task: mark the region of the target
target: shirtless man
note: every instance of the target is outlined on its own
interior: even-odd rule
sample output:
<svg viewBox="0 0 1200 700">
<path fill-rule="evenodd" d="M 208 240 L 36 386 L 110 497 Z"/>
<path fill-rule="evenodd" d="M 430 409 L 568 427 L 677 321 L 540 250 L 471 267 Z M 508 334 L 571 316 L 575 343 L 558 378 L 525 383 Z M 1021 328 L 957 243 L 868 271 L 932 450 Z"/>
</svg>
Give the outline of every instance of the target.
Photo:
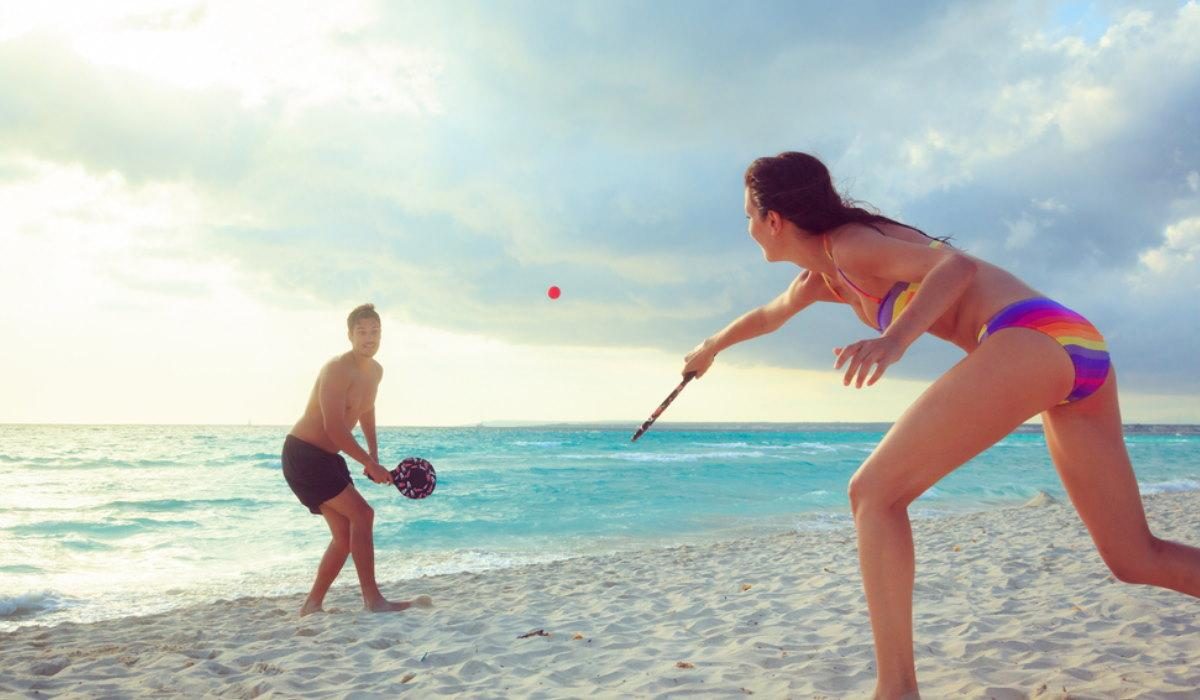
<svg viewBox="0 0 1200 700">
<path fill-rule="evenodd" d="M 354 309 L 347 318 L 348 336 L 353 348 L 324 365 L 313 389 L 304 413 L 285 439 L 282 457 L 284 476 L 301 503 L 313 513 L 323 515 L 332 533 L 332 540 L 320 562 L 314 584 L 301 610 L 301 616 L 321 611 L 325 594 L 343 567 L 348 555 L 353 555 L 366 609 L 377 612 L 405 610 L 413 601 L 390 602 L 382 596 L 375 579 L 372 527 L 374 512 L 353 485 L 345 459 L 338 452 L 344 452 L 363 465 L 365 476 L 379 484 L 391 484 L 390 474 L 378 461 L 374 403 L 384 369 L 373 358 L 378 349 L 381 335 L 381 321 L 372 304 L 364 304 Z M 363 450 L 350 431 L 360 422 L 369 449 Z M 416 602 L 423 605 L 429 599 L 423 595 Z"/>
</svg>

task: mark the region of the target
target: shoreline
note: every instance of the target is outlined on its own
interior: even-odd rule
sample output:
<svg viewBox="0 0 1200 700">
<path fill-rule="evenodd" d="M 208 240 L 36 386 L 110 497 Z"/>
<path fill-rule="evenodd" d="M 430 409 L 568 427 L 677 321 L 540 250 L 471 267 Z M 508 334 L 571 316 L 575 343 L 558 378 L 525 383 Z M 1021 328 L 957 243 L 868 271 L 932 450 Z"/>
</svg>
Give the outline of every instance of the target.
<svg viewBox="0 0 1200 700">
<path fill-rule="evenodd" d="M 164 613 L 98 622 L 26 627 L 0 634 L 0 692 L 114 694 L 342 695 L 346 693 L 547 697 L 588 695 L 641 697 L 701 692 L 723 696 L 856 697 L 871 693 L 873 656 L 852 531 L 800 532 L 585 556 L 487 572 L 447 574 L 384 584 L 385 594 L 396 598 L 432 594 L 436 608 L 384 616 L 360 612 L 350 566 L 328 598 L 325 614 L 297 617 L 302 595 L 250 597 L 191 606 Z M 1111 577 L 1068 503 L 1050 503 L 914 520 L 917 554 L 915 607 L 918 674 L 927 697 L 990 694 L 997 697 L 1151 697 L 1200 689 L 1200 619 L 1197 601 L 1174 592 L 1118 583 Z M 1200 544 L 1200 492 L 1145 496 L 1151 527 L 1160 537 Z M 550 636 L 518 637 L 539 629 Z"/>
<path fill-rule="evenodd" d="M 655 423 L 655 432 L 721 432 L 725 431 L 772 432 L 783 430 L 830 432 L 860 431 L 866 429 L 885 431 L 894 424 L 890 421 L 869 421 L 865 422 L 845 421 L 751 421 L 747 422 L 695 421 L 665 421 Z M 594 430 L 632 433 L 645 417 L 624 419 L 568 422 L 544 421 L 486 421 L 462 424 L 432 425 L 381 424 L 376 427 L 380 430 L 461 430 L 476 429 L 513 431 L 570 429 L 575 430 Z M 293 423 L 144 423 L 140 422 L 120 423 L 91 423 L 0 422 L 0 428 L 118 428 L 271 429 L 286 432 Z M 1135 434 L 1200 434 L 1200 423 L 1174 423 L 1133 422 L 1121 424 L 1123 431 Z M 1013 431 L 1020 433 L 1043 431 L 1041 422 L 1025 422 Z"/>
<path fill-rule="evenodd" d="M 690 532 L 632 536 L 607 535 L 592 538 L 584 548 L 556 550 L 542 548 L 482 549 L 474 548 L 451 550 L 459 557 L 453 561 L 416 567 L 420 570 L 434 568 L 435 572 L 396 576 L 387 570 L 388 557 L 405 557 L 404 553 L 388 549 L 375 552 L 379 580 L 401 587 L 409 582 L 451 576 L 484 575 L 573 560 L 628 555 L 686 547 L 705 547 L 724 544 L 734 540 L 755 540 L 792 535 L 830 536 L 840 534 L 853 537 L 853 522 L 847 506 L 741 518 L 733 523 Z M 260 580 L 249 583 L 254 592 L 233 598 L 217 595 L 204 599 L 150 606 L 148 610 L 136 610 L 110 616 L 85 617 L 62 615 L 63 611 L 79 606 L 80 600 L 53 590 L 29 591 L 0 600 L 0 605 L 11 602 L 28 609 L 30 598 L 52 599 L 54 605 L 65 600 L 73 603 L 24 616 L 0 617 L 0 636 L 23 629 L 36 628 L 50 629 L 65 624 L 109 624 L 131 619 L 164 615 L 201 606 L 249 598 L 272 600 L 306 593 L 311 565 L 315 566 L 315 559 L 306 562 L 302 572 L 277 572 L 278 576 L 295 581 L 291 586 L 269 586 L 274 591 L 264 591 Z M 917 504 L 908 511 L 914 524 L 1019 508 L 1042 499 L 1055 497 L 1039 490 L 1035 497 L 1000 501 L 936 501 Z M 348 561 L 332 592 L 348 587 L 356 590 L 352 563 Z M 483 554 L 502 560 L 513 557 L 516 563 L 483 564 L 474 554 Z M 438 550 L 417 550 L 417 556 L 437 554 Z M 100 603 L 93 599 L 82 603 L 94 607 Z M 17 625 L 6 629 L 4 623 Z M 168 592 L 176 596 L 180 589 Z"/>
</svg>

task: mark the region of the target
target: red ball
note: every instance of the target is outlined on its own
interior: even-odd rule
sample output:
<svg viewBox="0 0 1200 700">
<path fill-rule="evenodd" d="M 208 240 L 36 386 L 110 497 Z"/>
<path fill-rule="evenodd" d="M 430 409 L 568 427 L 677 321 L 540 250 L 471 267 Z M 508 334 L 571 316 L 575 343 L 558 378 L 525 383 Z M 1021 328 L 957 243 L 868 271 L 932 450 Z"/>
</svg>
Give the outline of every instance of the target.
<svg viewBox="0 0 1200 700">
<path fill-rule="evenodd" d="M 552 286 L 547 290 L 547 294 L 550 299 L 558 299 L 561 294 L 561 289 L 557 286 Z"/>
</svg>

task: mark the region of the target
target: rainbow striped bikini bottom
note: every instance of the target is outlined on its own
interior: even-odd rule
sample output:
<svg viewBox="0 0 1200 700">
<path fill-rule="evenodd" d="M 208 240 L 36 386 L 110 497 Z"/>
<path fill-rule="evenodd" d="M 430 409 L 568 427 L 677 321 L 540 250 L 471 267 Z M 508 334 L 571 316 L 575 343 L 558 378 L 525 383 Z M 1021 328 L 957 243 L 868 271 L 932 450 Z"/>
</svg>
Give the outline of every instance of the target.
<svg viewBox="0 0 1200 700">
<path fill-rule="evenodd" d="M 980 343 L 989 335 L 1005 328 L 1022 327 L 1037 330 L 1053 338 L 1062 345 L 1074 364 L 1075 379 L 1073 389 L 1060 405 L 1080 400 L 1092 394 L 1102 386 L 1109 374 L 1110 360 L 1105 341 L 1097 329 L 1085 317 L 1058 303 L 1046 298 L 1034 298 L 1013 303 L 995 314 L 982 328 L 977 339 Z"/>
</svg>

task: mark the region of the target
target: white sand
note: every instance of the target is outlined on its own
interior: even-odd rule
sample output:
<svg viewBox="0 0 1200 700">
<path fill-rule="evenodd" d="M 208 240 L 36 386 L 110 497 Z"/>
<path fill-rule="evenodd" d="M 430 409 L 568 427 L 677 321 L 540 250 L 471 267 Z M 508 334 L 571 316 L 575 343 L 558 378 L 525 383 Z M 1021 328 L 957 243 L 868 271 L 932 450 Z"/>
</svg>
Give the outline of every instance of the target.
<svg viewBox="0 0 1200 700">
<path fill-rule="evenodd" d="M 690 696 L 863 697 L 873 688 L 873 655 L 851 531 L 773 537 L 585 558 L 483 574 L 458 574 L 385 585 L 390 596 L 432 594 L 437 607 L 384 616 L 358 612 L 357 586 L 342 584 L 326 603 L 331 612 L 298 619 L 299 597 L 235 600 L 152 616 L 92 624 L 23 629 L 0 637 L 0 695 L 151 696 L 178 695 L 368 697 L 459 695 L 482 697 Z M 1118 583 L 1109 575 L 1070 505 L 1048 504 L 916 523 L 918 557 L 916 601 L 918 670 L 924 697 L 1200 698 L 1200 601 L 1173 592 Z M 1146 499 L 1152 527 L 1159 536 L 1200 544 L 1200 494 L 1167 494 Z M 551 635 L 517 638 L 539 628 Z M 355 581 L 347 565 L 345 584 Z"/>
</svg>

